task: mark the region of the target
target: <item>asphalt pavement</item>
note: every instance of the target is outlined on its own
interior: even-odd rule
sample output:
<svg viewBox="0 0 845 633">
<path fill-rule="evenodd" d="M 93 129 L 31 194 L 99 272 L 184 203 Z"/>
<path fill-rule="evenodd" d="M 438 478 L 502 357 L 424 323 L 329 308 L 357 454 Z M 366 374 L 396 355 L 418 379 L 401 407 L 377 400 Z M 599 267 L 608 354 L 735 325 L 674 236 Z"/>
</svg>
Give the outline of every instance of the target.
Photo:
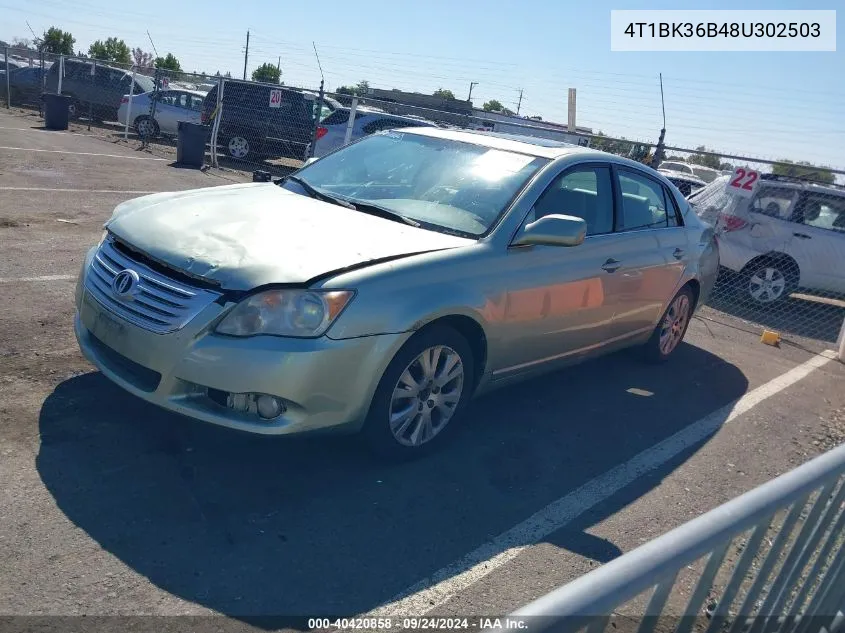
<svg viewBox="0 0 845 633">
<path fill-rule="evenodd" d="M 102 225 L 118 202 L 149 192 L 228 184 L 238 177 L 173 167 L 170 162 L 98 138 L 41 131 L 37 119 L 0 114 L 0 352 L 0 615 L 226 615 L 226 630 L 267 629 L 275 625 L 253 617 L 376 614 L 500 615 L 845 441 L 845 367 L 795 346 L 763 346 L 756 331 L 729 316 L 694 320 L 678 355 L 663 367 L 644 366 L 630 354 L 620 353 L 491 394 L 472 405 L 462 429 L 442 452 L 410 464 L 386 466 L 365 455 L 353 438 L 308 439 L 257 437 L 207 425 L 158 410 L 111 385 L 79 355 L 72 332 L 74 282 L 84 251 L 98 240 Z M 780 379 L 797 367 L 810 368 L 793 382 Z"/>
</svg>

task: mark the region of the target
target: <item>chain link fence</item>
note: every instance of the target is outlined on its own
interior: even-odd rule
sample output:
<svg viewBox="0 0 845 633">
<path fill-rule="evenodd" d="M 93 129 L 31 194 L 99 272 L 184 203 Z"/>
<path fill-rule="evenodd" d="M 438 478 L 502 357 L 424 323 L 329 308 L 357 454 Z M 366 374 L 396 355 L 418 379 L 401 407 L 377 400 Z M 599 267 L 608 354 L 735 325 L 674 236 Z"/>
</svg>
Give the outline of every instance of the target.
<svg viewBox="0 0 845 633">
<path fill-rule="evenodd" d="M 652 165 L 675 184 L 701 218 L 715 227 L 723 265 L 718 283 L 700 317 L 748 328 L 756 333 L 772 329 L 775 343 L 783 339 L 817 351 L 835 342 L 845 319 L 845 187 L 838 185 L 833 170 L 742 160 L 701 149 L 666 148 L 658 153 L 653 142 L 604 136 L 582 127 L 571 131 L 564 125 L 474 110 L 470 102 L 449 99 L 438 102 L 423 94 L 413 104 L 408 93 L 371 89 L 365 94 L 354 95 L 326 92 L 320 87 L 299 87 L 104 62 L 86 58 L 55 56 L 28 49 L 7 49 L 0 64 L 0 92 L 9 106 L 40 110 L 44 91 L 71 96 L 71 126 L 74 131 L 91 131 L 176 160 L 179 122 L 202 124 L 207 142 L 205 165 L 249 173 L 259 169 L 280 177 L 297 169 L 309 158 L 322 156 L 377 131 L 414 126 L 432 126 L 516 134 L 588 146 Z M 737 166 L 759 175 L 745 197 L 727 193 Z"/>
</svg>

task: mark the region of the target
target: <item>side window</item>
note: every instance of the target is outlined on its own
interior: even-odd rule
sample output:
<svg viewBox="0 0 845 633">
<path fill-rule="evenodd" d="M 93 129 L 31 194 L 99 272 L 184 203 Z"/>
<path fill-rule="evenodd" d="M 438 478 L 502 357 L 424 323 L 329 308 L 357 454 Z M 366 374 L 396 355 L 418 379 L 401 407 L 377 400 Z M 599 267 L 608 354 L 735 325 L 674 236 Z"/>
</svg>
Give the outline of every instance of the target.
<svg viewBox="0 0 845 633">
<path fill-rule="evenodd" d="M 758 192 L 749 207 L 749 211 L 762 214 L 771 217 L 783 220 L 789 220 L 791 207 L 796 193 L 794 190 L 780 188 L 766 187 L 762 187 Z"/>
<path fill-rule="evenodd" d="M 622 200 L 619 230 L 624 231 L 648 229 L 668 226 L 665 196 L 663 186 L 644 175 L 637 174 L 632 171 L 620 171 L 618 176 Z"/>
<path fill-rule="evenodd" d="M 796 221 L 812 227 L 823 229 L 845 234 L 845 197 L 834 196 L 814 193 L 807 193 L 802 196 L 796 208 Z"/>
<path fill-rule="evenodd" d="M 667 222 L 669 227 L 673 227 L 682 226 L 683 224 L 681 213 L 674 195 L 668 189 L 664 188 L 664 194 L 667 205 Z"/>
<path fill-rule="evenodd" d="M 167 91 L 159 92 L 158 102 L 163 105 L 172 106 L 177 105 L 177 93 Z"/>
<path fill-rule="evenodd" d="M 203 97 L 196 95 L 188 95 L 190 102 L 189 109 L 196 111 L 200 111 L 202 108 L 204 100 Z"/>
<path fill-rule="evenodd" d="M 613 232 L 613 204 L 612 183 L 609 166 L 585 166 L 566 171 L 555 179 L 543 193 L 535 205 L 529 221 L 551 214 L 571 215 L 583 218 L 587 224 L 587 235 L 597 235 Z"/>
</svg>

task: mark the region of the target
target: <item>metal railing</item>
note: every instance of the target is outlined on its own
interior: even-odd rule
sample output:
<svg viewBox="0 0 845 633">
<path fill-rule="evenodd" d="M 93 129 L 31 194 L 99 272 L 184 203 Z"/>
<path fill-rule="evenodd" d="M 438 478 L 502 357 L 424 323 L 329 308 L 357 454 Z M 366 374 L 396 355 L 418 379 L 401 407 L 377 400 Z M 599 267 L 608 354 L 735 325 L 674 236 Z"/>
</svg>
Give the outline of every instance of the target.
<svg viewBox="0 0 845 633">
<path fill-rule="evenodd" d="M 845 532 L 845 444 L 730 501 L 534 601 L 508 616 L 521 630 L 567 633 L 586 629 L 588 633 L 636 628 L 642 633 L 670 630 L 682 633 L 698 630 L 738 633 L 836 633 L 845 630 Z M 625 613 L 626 604 L 638 602 L 633 615 Z"/>
</svg>

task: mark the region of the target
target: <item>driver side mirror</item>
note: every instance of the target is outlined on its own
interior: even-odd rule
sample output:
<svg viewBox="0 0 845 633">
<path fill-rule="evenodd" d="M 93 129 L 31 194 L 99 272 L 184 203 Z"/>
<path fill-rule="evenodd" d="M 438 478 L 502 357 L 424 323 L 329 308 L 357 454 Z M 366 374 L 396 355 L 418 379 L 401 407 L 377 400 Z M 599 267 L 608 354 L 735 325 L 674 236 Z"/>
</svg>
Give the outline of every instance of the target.
<svg viewBox="0 0 845 633">
<path fill-rule="evenodd" d="M 550 214 L 524 226 L 513 241 L 511 246 L 539 245 L 558 246 L 578 246 L 585 240 L 587 227 L 586 222 L 581 218 L 573 216 L 557 214 Z"/>
</svg>

